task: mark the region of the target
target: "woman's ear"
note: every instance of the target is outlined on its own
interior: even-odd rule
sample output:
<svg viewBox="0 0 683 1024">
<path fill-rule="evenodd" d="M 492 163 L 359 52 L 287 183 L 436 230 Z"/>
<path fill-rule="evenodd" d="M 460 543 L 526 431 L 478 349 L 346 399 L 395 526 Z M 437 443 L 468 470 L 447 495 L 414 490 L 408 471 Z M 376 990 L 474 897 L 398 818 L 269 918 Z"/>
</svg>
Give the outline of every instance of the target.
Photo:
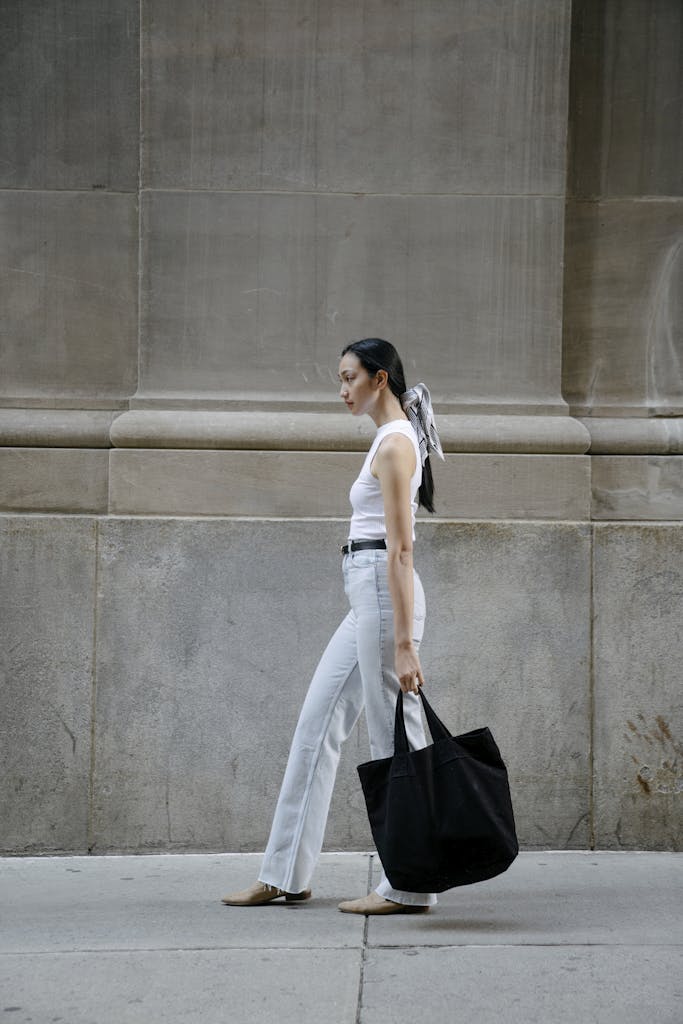
<svg viewBox="0 0 683 1024">
<path fill-rule="evenodd" d="M 378 389 L 378 390 L 382 390 L 387 386 L 388 382 L 388 375 L 387 371 L 382 369 L 378 369 L 375 375 L 374 380 Z"/>
</svg>

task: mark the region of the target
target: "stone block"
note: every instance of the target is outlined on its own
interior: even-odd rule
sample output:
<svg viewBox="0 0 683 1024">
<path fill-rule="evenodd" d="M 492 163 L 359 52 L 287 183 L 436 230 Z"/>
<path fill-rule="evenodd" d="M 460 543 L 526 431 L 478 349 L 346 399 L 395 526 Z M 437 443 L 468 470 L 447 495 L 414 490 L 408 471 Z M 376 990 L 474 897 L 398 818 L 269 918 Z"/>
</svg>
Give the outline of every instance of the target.
<svg viewBox="0 0 683 1024">
<path fill-rule="evenodd" d="M 146 194 L 143 226 L 145 245 L 139 398 L 163 395 L 261 401 L 336 401 L 338 357 L 347 340 L 375 334 L 391 339 L 404 357 L 408 381 L 426 380 L 436 402 L 493 404 L 516 411 L 559 412 L 566 410 L 560 394 L 563 202 L 555 198 L 418 196 L 368 197 L 166 193 Z"/>
<path fill-rule="evenodd" d="M 87 830 L 89 791 L 95 580 L 95 522 L 90 518 L 30 517 L 0 517 L 0 612 L 4 639 L 0 651 L 3 711 L 0 721 L 0 850 L 15 853 L 86 850 L 88 842 Z"/>
<path fill-rule="evenodd" d="M 116 514 L 170 515 L 280 516 L 338 516 L 344 518 L 344 531 L 349 513 L 348 491 L 362 464 L 362 453 L 295 451 L 193 451 L 117 449 L 110 453 L 110 511 Z M 590 511 L 590 458 L 582 456 L 464 454 L 448 453 L 445 462 L 433 461 L 438 516 L 463 519 L 531 518 L 552 519 L 588 519 Z"/>
<path fill-rule="evenodd" d="M 491 0 L 460 0 L 458 4 L 387 2 L 373 4 L 302 0 L 294 11 L 286 4 L 255 5 L 248 0 L 205 8 L 154 0 L 143 5 L 143 87 L 145 91 L 144 183 L 151 187 L 344 192 L 434 192 L 559 194 L 563 191 L 569 39 L 569 3 L 531 0 L 522 5 L 502 5 Z"/>
<path fill-rule="evenodd" d="M 4 98 L 0 112 L 0 187 L 20 189 L 105 189 L 134 192 L 137 188 L 139 121 L 139 0 L 119 0 L 114 4 L 93 4 L 87 0 L 61 0 L 26 3 L 22 0 L 4 0 L 0 17 L 0 46 L 3 56 L 0 74 L 0 93 Z"/>
<path fill-rule="evenodd" d="M 609 1024 L 674 1024 L 680 1012 L 680 988 L 675 981 L 680 955 L 678 949 L 635 946 L 605 948 L 596 945 L 519 947 L 505 945 L 463 947 L 443 944 L 444 931 L 434 934 L 434 947 L 407 948 L 398 968 L 393 951 L 378 949 L 366 960 L 361 1024 L 391 1024 L 398 1019 L 388 1008 L 399 1005 L 401 1017 L 415 1018 L 424 1013 L 428 998 L 428 1017 L 441 1022 L 453 1016 L 453 1003 L 457 999 L 458 1015 L 462 1020 L 476 1020 L 478 1024 L 498 1024 L 501 1020 L 536 1022 L 553 1020 L 553 1024 L 571 1024 L 578 1018 Z M 457 979 L 457 997 L 444 979 Z M 508 924 L 508 930 L 515 930 L 514 918 Z M 495 985 L 486 983 L 495 978 Z"/>
<path fill-rule="evenodd" d="M 588 457 L 575 455 L 570 456 L 501 454 L 447 454 L 445 463 L 432 459 L 438 516 L 451 519 L 520 519 L 585 520 L 590 516 L 590 461 Z"/>
<path fill-rule="evenodd" d="M 345 519 L 339 530 L 341 538 L 345 540 L 349 509 L 349 490 L 362 464 L 363 455 L 339 452 L 209 451 L 174 451 L 120 449 L 110 452 L 110 511 L 115 514 L 282 517 L 287 516 L 324 516 L 337 515 Z"/>
<path fill-rule="evenodd" d="M 464 402 L 517 407 L 516 412 L 566 411 L 561 395 L 561 345 L 563 200 L 544 197 L 475 196 L 329 197 L 316 199 L 318 246 L 316 257 L 318 312 L 316 327 L 318 353 L 332 354 L 332 371 L 336 373 L 336 356 L 348 339 L 378 334 L 393 341 L 404 358 L 407 381 L 425 380 L 436 402 Z"/>
<path fill-rule="evenodd" d="M 683 43 L 683 9 L 677 0 L 627 0 L 617 3 L 606 0 L 575 0 L 572 6 L 572 52 L 570 90 L 568 191 L 575 196 L 683 196 L 681 157 L 683 138 L 680 99 L 683 88 L 683 63 L 680 56 Z"/>
<path fill-rule="evenodd" d="M 102 1017 L 103 1010 L 128 1024 L 146 1024 L 162 1011 L 164 1024 L 183 1024 L 192 1019 L 215 1024 L 228 1018 L 241 1024 L 300 1024 L 303 1006 L 317 1024 L 343 1024 L 355 1018 L 358 1000 L 359 950 L 319 948 L 270 950 L 265 954 L 260 951 L 216 948 L 190 951 L 183 949 L 93 953 L 80 950 L 68 956 L 52 953 L 10 957 L 3 965 L 3 986 L 7 1001 L 31 1011 L 33 1021 L 50 1021 L 55 1015 L 55 1002 L 68 1007 L 70 1024 L 85 1024 Z"/>
<path fill-rule="evenodd" d="M 0 449 L 0 511 L 5 512 L 78 513 L 107 511 L 108 497 L 108 452 L 103 450 L 78 448 L 27 448 L 9 447 Z"/>
<path fill-rule="evenodd" d="M 591 459 L 592 494 L 592 518 L 596 520 L 683 520 L 683 455 L 666 456 L 596 456 Z"/>
<path fill-rule="evenodd" d="M 100 545 L 94 833 L 96 849 L 262 849 L 265 844 L 293 730 L 308 681 L 330 635 L 346 611 L 337 545 L 344 530 L 338 522 L 110 519 L 102 524 Z M 423 652 L 430 694 L 447 724 L 459 732 L 489 723 L 508 763 L 521 842 L 533 846 L 584 846 L 588 836 L 588 723 L 589 539 L 586 527 L 563 525 L 421 524 L 417 560 L 427 591 L 428 620 Z M 345 747 L 326 838 L 327 848 L 366 849 L 372 845 L 355 767 L 369 756 L 363 725 Z"/>
<path fill-rule="evenodd" d="M 4 226 L 0 246 L 0 327 L 4 342 L 0 359 L 0 395 L 15 398 L 58 396 L 76 401 L 80 398 L 120 398 L 131 394 L 137 378 L 137 280 L 138 234 L 135 196 L 112 193 L 40 192 L 0 191 L 0 217 Z"/>
<path fill-rule="evenodd" d="M 310 677 L 327 641 L 347 610 L 341 579 L 339 550 L 340 524 L 114 519 L 103 522 L 100 546 L 94 833 L 96 849 L 172 849 L 260 850 L 265 846 L 293 732 Z M 365 730 L 360 729 L 345 747 L 326 842 L 330 848 L 367 849 L 371 842 L 355 766 L 368 758 Z"/>
<path fill-rule="evenodd" d="M 683 201 L 616 201 L 606 202 L 570 202 L 567 207 L 566 244 L 563 393 L 575 414 L 615 416 L 628 414 L 670 416 L 683 414 L 683 249 L 680 244 L 683 230 Z"/>
<path fill-rule="evenodd" d="M 453 733 L 489 725 L 507 764 L 520 843 L 527 847 L 585 848 L 589 835 L 589 781 L 590 527 L 576 524 L 484 523 L 422 523 L 416 549 L 416 561 L 426 589 L 427 625 L 421 651 L 430 700 Z"/>
<path fill-rule="evenodd" d="M 680 627 L 683 610 L 683 525 L 604 524 L 595 526 L 594 555 L 594 704 L 595 708 L 594 767 L 595 840 L 598 846 L 628 849 L 681 850 L 683 841 L 681 802 L 683 798 L 681 676 L 683 657 L 683 634 Z"/>
<path fill-rule="evenodd" d="M 200 392 L 208 396 L 219 394 L 256 401 L 265 394 L 279 398 L 290 389 L 295 393 L 324 386 L 327 398 L 336 397 L 338 353 L 334 353 L 329 366 L 317 365 L 315 329 L 315 199 L 305 196 L 267 196 L 202 193 L 149 193 L 143 195 L 143 236 L 144 252 L 140 355 L 140 390 L 146 394 Z"/>
</svg>

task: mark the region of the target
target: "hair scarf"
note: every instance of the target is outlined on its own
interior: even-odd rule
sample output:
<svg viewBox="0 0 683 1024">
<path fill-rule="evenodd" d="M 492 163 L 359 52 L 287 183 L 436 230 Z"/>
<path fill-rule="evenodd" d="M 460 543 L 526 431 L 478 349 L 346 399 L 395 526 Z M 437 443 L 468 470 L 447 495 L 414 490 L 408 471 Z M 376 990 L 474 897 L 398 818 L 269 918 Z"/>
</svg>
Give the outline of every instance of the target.
<svg viewBox="0 0 683 1024">
<path fill-rule="evenodd" d="M 400 400 L 402 407 L 416 432 L 420 451 L 421 462 L 423 466 L 430 452 L 434 452 L 443 460 L 444 456 L 436 427 L 430 393 L 424 383 L 419 383 L 403 393 Z"/>
</svg>

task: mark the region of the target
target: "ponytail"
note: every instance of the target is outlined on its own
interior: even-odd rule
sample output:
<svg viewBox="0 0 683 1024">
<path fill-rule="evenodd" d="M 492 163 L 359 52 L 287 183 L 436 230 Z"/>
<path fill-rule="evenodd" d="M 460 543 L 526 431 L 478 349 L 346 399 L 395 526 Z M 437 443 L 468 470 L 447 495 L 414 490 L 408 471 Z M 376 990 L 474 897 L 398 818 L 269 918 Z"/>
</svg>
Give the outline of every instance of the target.
<svg viewBox="0 0 683 1024">
<path fill-rule="evenodd" d="M 401 360 L 394 346 L 385 340 L 376 338 L 367 338 L 348 344 L 341 352 L 342 357 L 349 352 L 354 353 L 370 377 L 375 377 L 379 369 L 386 371 L 390 390 L 399 400 L 418 437 L 422 467 L 422 480 L 418 492 L 418 503 L 430 513 L 434 513 L 434 484 L 428 451 L 435 451 L 443 459 L 443 455 L 434 422 L 429 391 L 423 384 L 418 384 L 415 388 L 408 390 Z"/>
</svg>

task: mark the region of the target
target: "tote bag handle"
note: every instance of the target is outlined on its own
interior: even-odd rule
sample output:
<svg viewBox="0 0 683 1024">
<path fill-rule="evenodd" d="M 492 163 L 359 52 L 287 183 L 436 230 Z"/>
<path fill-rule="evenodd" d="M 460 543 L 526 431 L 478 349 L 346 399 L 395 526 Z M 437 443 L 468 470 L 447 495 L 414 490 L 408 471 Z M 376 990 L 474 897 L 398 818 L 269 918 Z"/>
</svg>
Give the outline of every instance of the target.
<svg viewBox="0 0 683 1024">
<path fill-rule="evenodd" d="M 399 691 L 395 714 L 394 741 L 394 753 L 403 756 L 409 752 L 409 747 L 405 725 L 403 709 L 403 691 Z M 418 692 L 423 706 L 429 730 L 433 741 L 452 738 L 452 734 L 438 717 L 430 705 L 421 688 Z"/>
</svg>

